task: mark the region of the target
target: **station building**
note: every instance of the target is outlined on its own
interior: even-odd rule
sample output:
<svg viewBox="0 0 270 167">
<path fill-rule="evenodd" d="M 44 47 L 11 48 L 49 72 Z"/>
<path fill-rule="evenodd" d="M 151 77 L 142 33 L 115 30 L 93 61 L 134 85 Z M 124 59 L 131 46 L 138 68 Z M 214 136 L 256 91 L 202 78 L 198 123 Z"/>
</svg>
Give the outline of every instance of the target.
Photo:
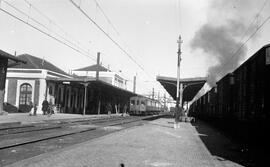
<svg viewBox="0 0 270 167">
<path fill-rule="evenodd" d="M 110 109 L 112 113 L 123 112 L 124 106 L 128 106 L 130 97 L 135 95 L 135 94 L 125 89 L 125 84 L 122 85 L 118 82 L 122 79 L 124 84 L 125 80 L 115 73 L 109 71 L 107 75 L 101 73 L 101 79 L 96 79 L 93 75 L 94 71 L 89 71 L 96 67 L 100 68 L 100 65 L 92 66 L 85 68 L 75 70 L 74 75 L 69 75 L 51 63 L 43 59 L 27 54 L 24 54 L 17 57 L 27 62 L 24 64 L 20 64 L 8 69 L 7 73 L 5 93 L 6 110 L 10 112 L 30 112 L 30 101 L 37 105 L 37 113 L 42 115 L 42 103 L 45 98 L 55 107 L 56 112 L 66 113 L 87 114 L 107 114 Z M 88 73 L 88 75 L 80 75 L 83 71 Z M 108 105 L 112 107 L 108 110 Z"/>
<path fill-rule="evenodd" d="M 100 65 L 96 64 L 82 68 L 73 70 L 72 73 L 75 75 L 82 77 L 95 77 L 96 75 L 96 71 L 99 71 L 99 78 L 100 80 L 110 84 L 117 87 L 124 89 L 127 89 L 127 81 L 122 75 L 121 77 L 121 73 L 114 72 L 99 64 Z"/>
<path fill-rule="evenodd" d="M 25 62 L 10 54 L 1 50 L 0 51 L 0 115 L 2 115 L 6 114 L 3 107 L 4 101 L 4 97 L 6 84 L 6 80 L 7 70 L 8 68 L 16 65 L 20 63 L 25 63 Z"/>
</svg>

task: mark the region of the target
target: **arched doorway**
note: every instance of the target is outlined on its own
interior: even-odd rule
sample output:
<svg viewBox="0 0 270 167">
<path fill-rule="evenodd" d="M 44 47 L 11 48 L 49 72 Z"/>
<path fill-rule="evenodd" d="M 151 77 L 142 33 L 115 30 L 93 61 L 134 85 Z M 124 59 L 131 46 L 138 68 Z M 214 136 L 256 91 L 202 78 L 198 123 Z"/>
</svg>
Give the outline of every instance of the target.
<svg viewBox="0 0 270 167">
<path fill-rule="evenodd" d="M 32 86 L 30 84 L 26 83 L 25 83 L 21 85 L 20 88 L 19 104 L 19 111 L 22 112 L 29 112 L 31 110 L 30 105 L 31 100 L 32 102 Z"/>
</svg>

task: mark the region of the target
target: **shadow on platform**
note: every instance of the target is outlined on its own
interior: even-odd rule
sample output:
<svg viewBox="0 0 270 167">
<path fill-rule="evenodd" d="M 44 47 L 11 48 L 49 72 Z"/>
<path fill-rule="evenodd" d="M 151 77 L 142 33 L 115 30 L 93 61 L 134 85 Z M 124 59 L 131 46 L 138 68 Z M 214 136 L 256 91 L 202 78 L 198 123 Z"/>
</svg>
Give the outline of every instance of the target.
<svg viewBox="0 0 270 167">
<path fill-rule="evenodd" d="M 230 164 L 237 164 L 245 166 L 258 166 L 250 156 L 250 155 L 246 149 L 238 142 L 223 132 L 200 120 L 195 123 L 191 123 L 195 128 L 199 134 L 199 136 L 201 140 L 212 155 L 216 157 L 216 159 L 222 161 L 227 161 L 229 165 Z"/>
</svg>

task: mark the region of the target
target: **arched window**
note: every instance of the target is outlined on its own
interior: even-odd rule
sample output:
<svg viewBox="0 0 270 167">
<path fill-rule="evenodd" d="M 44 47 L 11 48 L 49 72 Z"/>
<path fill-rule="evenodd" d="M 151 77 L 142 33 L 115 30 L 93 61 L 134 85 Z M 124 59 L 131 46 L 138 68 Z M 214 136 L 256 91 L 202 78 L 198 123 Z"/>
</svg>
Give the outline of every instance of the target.
<svg viewBox="0 0 270 167">
<path fill-rule="evenodd" d="M 32 86 L 30 84 L 26 83 L 25 83 L 21 85 L 20 88 L 20 92 L 19 105 L 30 105 L 30 101 L 32 101 Z"/>
</svg>

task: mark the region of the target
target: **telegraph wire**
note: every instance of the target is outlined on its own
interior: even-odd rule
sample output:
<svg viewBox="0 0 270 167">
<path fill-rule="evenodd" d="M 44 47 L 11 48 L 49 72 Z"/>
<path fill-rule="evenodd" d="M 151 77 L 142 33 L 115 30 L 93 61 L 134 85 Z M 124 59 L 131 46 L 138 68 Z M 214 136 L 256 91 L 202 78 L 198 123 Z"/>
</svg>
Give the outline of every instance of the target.
<svg viewBox="0 0 270 167">
<path fill-rule="evenodd" d="M 118 35 L 120 36 L 120 33 L 119 32 L 108 17 L 102 8 L 98 1 L 99 0 L 94 0 L 94 1 L 99 9 L 100 9 L 101 13 L 103 14 L 107 21 L 111 26 L 117 34 Z"/>
<path fill-rule="evenodd" d="M 258 25 L 254 32 L 236 49 L 233 53 L 229 60 L 229 61 L 226 62 L 223 66 L 224 66 L 229 63 L 230 63 L 230 62 L 238 53 L 246 44 L 249 40 L 253 38 L 260 29 L 264 26 L 266 22 L 270 20 L 270 15 L 259 25 Z M 255 17 L 251 23 L 250 26 L 252 25 L 252 24 L 261 13 L 264 8 L 265 5 L 268 0 L 265 0 L 263 5 L 260 9 L 255 16 Z M 219 71 L 219 75 L 223 75 L 220 73 L 223 71 Z M 247 30 L 246 32 L 243 34 L 246 34 Z M 245 36 L 241 37 L 244 38 L 244 37 Z M 241 41 L 240 42 L 241 44 Z"/>
<path fill-rule="evenodd" d="M 108 33 L 104 31 L 102 27 L 97 24 L 85 11 L 81 9 L 82 8 L 78 5 L 72 0 L 69 1 L 82 13 L 82 14 L 96 26 L 99 30 L 105 34 L 105 36 L 107 36 L 119 49 L 133 61 L 139 68 L 143 71 L 151 78 L 152 78 L 150 74 L 148 74 L 142 66 L 138 63 L 137 62 L 126 50 L 121 47 L 121 45 L 116 42 Z"/>
<path fill-rule="evenodd" d="M 253 24 L 258 18 L 266 5 L 266 3 L 270 0 L 265 0 L 263 4 L 257 13 L 254 17 L 254 18 L 250 24 L 249 25 L 247 29 L 243 34 L 240 40 L 241 42 L 247 34 Z"/>
<path fill-rule="evenodd" d="M 67 36 L 65 37 L 70 37 L 70 39 L 74 41 L 74 42 L 75 43 L 71 42 L 65 38 L 55 32 L 54 33 L 61 37 L 63 39 L 68 42 L 74 46 L 75 46 L 83 50 L 87 53 L 90 51 L 85 51 L 89 49 L 86 49 L 79 45 L 83 45 L 80 42 L 75 39 L 65 31 L 62 27 L 57 24 L 50 18 L 42 12 L 40 10 L 27 0 L 24 0 L 25 4 L 26 3 L 39 14 L 44 17 L 44 18 L 48 20 L 49 23 L 54 25 L 56 27 L 61 31 L 63 32 L 63 35 Z M 50 31 L 51 31 L 48 27 L 47 29 Z"/>
<path fill-rule="evenodd" d="M 121 41 L 128 50 L 130 50 L 126 41 L 122 39 L 121 40 L 121 35 L 120 33 L 109 18 L 101 6 L 98 0 L 93 0 L 95 3 L 97 7 L 97 9 L 98 7 L 105 18 L 112 28 L 120 38 L 119 40 Z M 79 6 L 81 6 L 80 4 Z"/>
<path fill-rule="evenodd" d="M 42 27 L 49 31 L 52 31 L 50 29 L 38 21 L 34 19 L 27 14 L 21 10 L 17 8 L 13 5 L 8 2 L 3 0 L 4 4 L 5 3 L 10 7 L 16 11 L 27 17 L 28 21 L 26 22 L 29 22 L 29 19 L 33 21 Z"/>
<path fill-rule="evenodd" d="M 263 23 L 259 25 L 257 29 L 256 27 L 256 29 L 249 37 L 238 49 L 237 51 L 236 49 L 236 51 L 232 57 L 233 58 L 241 49 L 250 39 L 254 37 L 254 36 L 260 29 L 261 28 L 263 27 L 266 22 L 270 19 L 270 15 L 262 22 Z"/>
<path fill-rule="evenodd" d="M 93 60 L 93 61 L 97 61 L 95 59 L 84 53 L 78 49 L 63 41 L 48 33 L 43 30 L 42 30 L 39 28 L 20 18 L 9 12 L 1 7 L 0 10 L 8 15 L 21 22 L 29 26 L 43 34 L 47 36 L 64 45 L 81 54 L 82 55 L 83 55 Z M 3 1 L 1 2 L 7 2 L 5 1 L 1 0 Z"/>
</svg>

